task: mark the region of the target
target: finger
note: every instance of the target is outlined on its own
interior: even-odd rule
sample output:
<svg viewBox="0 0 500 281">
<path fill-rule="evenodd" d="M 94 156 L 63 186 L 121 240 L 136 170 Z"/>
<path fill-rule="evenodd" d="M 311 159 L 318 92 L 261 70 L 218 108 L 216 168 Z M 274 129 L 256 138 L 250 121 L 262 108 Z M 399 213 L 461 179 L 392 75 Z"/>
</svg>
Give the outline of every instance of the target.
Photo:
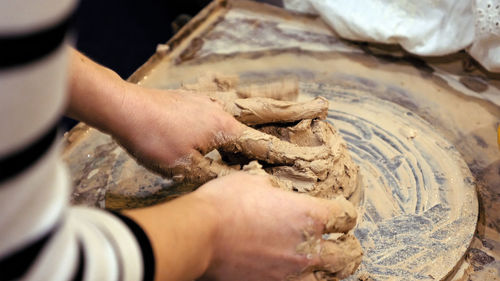
<svg viewBox="0 0 500 281">
<path fill-rule="evenodd" d="M 343 275 L 338 277 L 344 278 L 353 273 L 360 263 L 363 254 L 361 246 L 358 240 L 351 234 L 345 234 L 338 237 L 331 237 L 326 240 L 321 240 L 321 250 L 320 255 L 322 262 L 321 269 L 330 272 L 336 272 Z"/>
<path fill-rule="evenodd" d="M 315 208 L 311 215 L 320 225 L 319 226 L 320 234 L 327 233 L 346 233 L 355 227 L 357 220 L 357 211 L 353 204 L 348 201 L 342 196 L 339 196 L 333 199 L 328 199 L 312 198 Z"/>
<path fill-rule="evenodd" d="M 305 102 L 299 102 L 281 101 L 268 98 L 263 98 L 255 97 L 257 98 L 237 99 L 232 102 L 226 103 L 224 109 L 231 114 L 238 120 L 243 123 L 248 125 L 252 125 L 272 123 L 285 123 L 298 121 L 304 119 L 312 119 L 317 118 L 326 119 L 329 103 L 324 97 L 318 97 L 313 100 Z"/>
<path fill-rule="evenodd" d="M 339 280 L 347 277 L 356 271 L 361 262 L 363 254 L 361 246 L 358 240 L 352 234 L 343 234 L 339 235 L 331 236 L 327 239 L 310 237 L 296 248 L 300 254 L 305 254 L 309 259 L 309 264 L 302 272 L 301 277 L 297 280 L 307 280 L 311 278 L 312 273 L 317 280 Z"/>
<path fill-rule="evenodd" d="M 188 183 L 197 185 L 201 185 L 215 178 L 229 174 L 238 171 L 238 170 L 205 157 L 197 151 L 193 151 L 190 155 L 177 160 L 173 165 L 167 167 L 165 166 L 161 167 L 161 173 L 166 176 L 171 178 L 176 182 Z"/>
<path fill-rule="evenodd" d="M 242 153 L 250 159 L 255 159 L 264 161 L 270 164 L 277 164 L 292 165 L 298 160 L 309 161 L 313 161 L 317 159 L 325 159 L 329 157 L 329 151 L 328 147 L 321 146 L 319 147 L 301 147 L 295 144 L 290 143 L 248 127 L 241 135 L 234 140 L 221 145 L 220 147 L 223 151 L 235 153 Z"/>
</svg>

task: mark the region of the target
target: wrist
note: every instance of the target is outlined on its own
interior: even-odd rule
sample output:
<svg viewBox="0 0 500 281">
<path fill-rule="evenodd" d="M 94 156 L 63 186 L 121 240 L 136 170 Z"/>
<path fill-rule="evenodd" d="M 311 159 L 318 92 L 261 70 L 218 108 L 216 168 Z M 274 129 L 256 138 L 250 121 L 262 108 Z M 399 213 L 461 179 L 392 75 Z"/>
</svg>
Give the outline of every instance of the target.
<svg viewBox="0 0 500 281">
<path fill-rule="evenodd" d="M 124 213 L 142 227 L 150 239 L 156 262 L 156 280 L 193 280 L 202 276 L 207 270 L 212 262 L 215 242 L 215 235 L 217 228 L 217 217 L 214 206 L 203 197 L 194 192 L 169 202 L 147 208 L 125 211 Z"/>
<path fill-rule="evenodd" d="M 206 230 L 207 239 L 206 246 L 206 255 L 203 261 L 203 265 L 201 269 L 201 274 L 205 273 L 208 269 L 213 263 L 217 248 L 217 238 L 221 228 L 220 219 L 220 215 L 214 202 L 202 194 L 196 191 L 193 192 L 188 195 L 193 198 L 194 204 L 198 208 L 197 212 L 199 213 L 196 215 L 203 219 L 207 225 Z"/>
<path fill-rule="evenodd" d="M 123 134 L 127 131 L 128 123 L 133 116 L 133 105 L 129 104 L 133 102 L 132 96 L 134 92 L 130 89 L 132 85 L 118 77 L 110 77 L 107 82 L 105 89 L 102 90 L 103 99 L 105 100 L 100 109 L 98 124 L 92 124 L 97 128 L 114 136 L 121 138 Z"/>
<path fill-rule="evenodd" d="M 69 88 L 70 98 L 66 114 L 71 117 L 84 122 L 103 131 L 110 133 L 116 121 L 115 110 L 122 106 L 124 95 L 124 90 L 127 86 L 125 81 L 116 73 L 110 69 L 97 64 L 75 50 L 71 48 L 70 57 L 70 71 Z"/>
</svg>

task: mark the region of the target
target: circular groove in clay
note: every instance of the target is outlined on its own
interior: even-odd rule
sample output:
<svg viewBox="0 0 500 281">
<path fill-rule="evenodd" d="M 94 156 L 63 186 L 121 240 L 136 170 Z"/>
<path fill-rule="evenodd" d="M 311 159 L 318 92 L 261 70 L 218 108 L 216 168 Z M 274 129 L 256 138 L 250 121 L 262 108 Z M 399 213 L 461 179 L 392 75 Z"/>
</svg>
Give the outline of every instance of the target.
<svg viewBox="0 0 500 281">
<path fill-rule="evenodd" d="M 356 274 L 347 280 L 370 277 L 375 280 L 441 280 L 453 269 L 463 256 L 469 245 L 476 227 L 478 212 L 478 203 L 473 178 L 463 159 L 453 146 L 437 133 L 430 124 L 403 107 L 374 97 L 367 93 L 338 91 L 326 85 L 305 83 L 300 85 L 303 94 L 315 96 L 324 96 L 330 100 L 330 107 L 328 119 L 339 131 L 348 144 L 349 149 L 354 160 L 360 167 L 360 173 L 364 190 L 364 198 L 360 206 L 362 214 L 354 233 L 361 242 L 364 252 L 363 262 Z"/>
</svg>

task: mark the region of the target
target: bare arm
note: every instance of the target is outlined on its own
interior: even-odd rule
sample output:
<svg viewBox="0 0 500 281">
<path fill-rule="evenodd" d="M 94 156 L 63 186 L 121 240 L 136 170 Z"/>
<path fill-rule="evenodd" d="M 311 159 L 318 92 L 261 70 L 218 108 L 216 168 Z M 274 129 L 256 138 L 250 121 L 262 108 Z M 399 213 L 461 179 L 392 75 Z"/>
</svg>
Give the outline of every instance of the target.
<svg viewBox="0 0 500 281">
<path fill-rule="evenodd" d="M 69 92 L 70 100 L 68 105 L 66 114 L 71 117 L 78 120 L 83 121 L 90 125 L 106 132 L 110 132 L 110 126 L 114 123 L 120 111 L 118 109 L 122 106 L 123 100 L 126 94 L 125 88 L 127 87 L 126 82 L 121 79 L 118 74 L 109 69 L 97 64 L 74 49 L 70 48 L 69 53 L 70 63 Z"/>
<path fill-rule="evenodd" d="M 178 159 L 196 152 L 206 150 L 214 144 L 218 138 L 229 138 L 241 134 L 243 126 L 230 115 L 217 103 L 211 100 L 208 96 L 195 94 L 180 90 L 162 90 L 145 88 L 122 80 L 118 75 L 111 70 L 97 64 L 75 50 L 71 48 L 70 65 L 70 80 L 69 84 L 70 98 L 67 115 L 90 125 L 112 135 L 135 157 L 149 167 L 157 165 L 171 165 Z"/>
</svg>

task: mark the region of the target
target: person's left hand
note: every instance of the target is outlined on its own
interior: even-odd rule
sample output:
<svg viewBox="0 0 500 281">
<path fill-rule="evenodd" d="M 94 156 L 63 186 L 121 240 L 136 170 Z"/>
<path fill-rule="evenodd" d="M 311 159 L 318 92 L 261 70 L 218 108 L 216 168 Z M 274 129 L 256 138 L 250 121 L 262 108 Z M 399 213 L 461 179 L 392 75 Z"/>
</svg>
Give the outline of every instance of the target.
<svg viewBox="0 0 500 281">
<path fill-rule="evenodd" d="M 162 90 L 145 88 L 123 80 L 113 71 L 97 64 L 77 51 L 70 48 L 70 70 L 69 89 L 70 97 L 66 113 L 70 117 L 79 120 L 110 134 L 141 162 L 147 166 L 158 171 L 160 167 L 170 167 L 192 154 L 209 152 L 212 147 L 225 140 L 237 137 L 243 132 L 243 125 L 223 110 L 221 106 L 202 93 L 197 94 L 180 90 Z"/>
<path fill-rule="evenodd" d="M 178 161 L 186 160 L 187 156 L 198 153 L 206 153 L 221 143 L 237 137 L 243 132 L 244 126 L 222 109 L 220 105 L 205 95 L 179 90 L 161 90 L 144 88 L 128 83 L 122 106 L 119 110 L 113 125 L 109 128 L 114 137 L 133 155 L 141 162 L 154 170 L 159 170 L 159 167 L 167 167 L 176 165 Z"/>
</svg>

